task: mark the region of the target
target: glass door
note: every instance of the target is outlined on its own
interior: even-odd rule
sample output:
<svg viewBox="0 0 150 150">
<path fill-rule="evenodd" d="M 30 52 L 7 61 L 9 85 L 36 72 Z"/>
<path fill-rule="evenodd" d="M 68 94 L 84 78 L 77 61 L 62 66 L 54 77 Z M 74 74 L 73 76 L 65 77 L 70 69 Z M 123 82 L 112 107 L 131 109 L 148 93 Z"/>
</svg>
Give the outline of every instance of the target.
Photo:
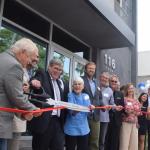
<svg viewBox="0 0 150 150">
<path fill-rule="evenodd" d="M 74 69 L 73 77 L 79 76 L 83 76 L 84 74 L 84 72 L 85 66 L 88 61 L 78 56 L 75 56 L 73 59 L 73 71 Z"/>
<path fill-rule="evenodd" d="M 80 57 L 78 54 L 73 53 L 62 47 L 53 42 L 52 41 L 51 50 L 51 57 L 49 58 L 56 58 L 61 60 L 64 66 L 63 69 L 63 73 L 61 78 L 65 81 L 69 82 L 69 86 L 71 90 L 71 88 L 72 82 L 74 77 L 79 76 L 83 76 L 84 74 L 84 67 L 87 62 L 87 60 L 83 59 L 81 55 Z"/>
<path fill-rule="evenodd" d="M 72 67 L 72 57 L 70 53 L 69 55 L 69 52 L 62 47 L 54 43 L 53 43 L 51 47 L 51 58 L 55 58 L 61 60 L 61 61 L 63 64 L 63 72 L 61 76 L 61 80 L 62 79 L 65 81 L 70 83 L 71 77 L 71 71 L 70 71 Z"/>
</svg>

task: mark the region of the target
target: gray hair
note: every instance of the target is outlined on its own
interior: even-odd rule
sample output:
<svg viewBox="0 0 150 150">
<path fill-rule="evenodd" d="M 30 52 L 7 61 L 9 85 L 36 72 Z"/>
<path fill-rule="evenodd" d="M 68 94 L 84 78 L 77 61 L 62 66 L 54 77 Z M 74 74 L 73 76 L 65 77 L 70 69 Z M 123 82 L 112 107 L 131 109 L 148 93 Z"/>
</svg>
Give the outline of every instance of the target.
<svg viewBox="0 0 150 150">
<path fill-rule="evenodd" d="M 84 81 L 81 77 L 77 76 L 73 79 L 73 84 L 75 82 L 79 82 L 83 84 L 84 84 Z"/>
<path fill-rule="evenodd" d="M 110 78 L 110 76 L 109 72 L 103 72 L 99 75 L 102 76 L 106 76 Z"/>
<path fill-rule="evenodd" d="M 49 62 L 49 66 L 57 65 L 62 67 L 63 69 L 63 64 L 61 60 L 57 59 L 51 59 Z"/>
<path fill-rule="evenodd" d="M 94 65 L 96 68 L 96 64 L 95 63 L 91 61 L 92 62 L 88 62 L 85 66 L 85 70 L 87 70 L 87 67 L 90 65 Z"/>
<path fill-rule="evenodd" d="M 35 50 L 38 51 L 38 49 L 35 43 L 31 40 L 27 38 L 23 38 L 17 41 L 12 45 L 10 49 L 14 52 L 16 53 L 21 51 L 24 50 L 28 53 L 33 53 Z"/>
<path fill-rule="evenodd" d="M 119 78 L 116 74 L 112 74 L 110 77 L 110 81 L 112 78 L 116 78 L 119 83 Z"/>
</svg>

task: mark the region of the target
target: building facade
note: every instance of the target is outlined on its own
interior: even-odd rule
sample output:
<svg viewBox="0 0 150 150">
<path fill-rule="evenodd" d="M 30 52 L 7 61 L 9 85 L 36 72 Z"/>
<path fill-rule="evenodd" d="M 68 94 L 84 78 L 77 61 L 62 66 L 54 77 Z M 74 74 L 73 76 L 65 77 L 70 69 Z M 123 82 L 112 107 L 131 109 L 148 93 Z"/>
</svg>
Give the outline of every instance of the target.
<svg viewBox="0 0 150 150">
<path fill-rule="evenodd" d="M 64 80 L 69 80 L 71 85 L 72 78 L 77 75 L 84 75 L 84 65 L 89 61 L 93 61 L 97 64 L 96 77 L 98 77 L 102 71 L 108 71 L 111 73 L 116 73 L 120 78 L 121 84 L 125 84 L 128 82 L 132 82 L 136 85 L 137 67 L 137 59 L 136 36 L 136 0 L 0 0 L 0 52 L 5 50 L 18 39 L 22 37 L 26 37 L 30 38 L 35 42 L 36 42 L 40 51 L 40 67 L 44 67 L 47 68 L 48 61 L 52 58 L 60 58 L 64 64 L 63 75 Z M 25 137 L 21 146 L 22 148 L 27 147 L 31 148 L 31 137 Z"/>
<path fill-rule="evenodd" d="M 87 61 L 94 61 L 97 65 L 96 76 L 98 77 L 102 71 L 108 71 L 111 73 L 117 73 L 120 78 L 122 85 L 128 82 L 132 82 L 136 84 L 137 66 L 136 32 L 136 0 L 64 0 L 19 0 L 0 0 L 0 19 L 1 35 L 8 30 L 10 36 L 0 36 L 0 42 L 5 45 L 7 43 L 11 44 L 17 39 L 21 37 L 28 37 L 35 41 L 40 48 L 41 65 L 46 67 L 50 59 L 54 57 L 61 59 L 64 64 L 64 70 L 63 79 L 72 81 L 74 75 L 84 75 L 84 66 Z"/>
<path fill-rule="evenodd" d="M 142 52 L 138 52 L 138 78 L 137 82 L 140 83 L 142 83 L 149 84 L 150 87 L 150 69 L 149 70 L 150 66 L 149 65 L 150 51 L 144 51 Z"/>
</svg>

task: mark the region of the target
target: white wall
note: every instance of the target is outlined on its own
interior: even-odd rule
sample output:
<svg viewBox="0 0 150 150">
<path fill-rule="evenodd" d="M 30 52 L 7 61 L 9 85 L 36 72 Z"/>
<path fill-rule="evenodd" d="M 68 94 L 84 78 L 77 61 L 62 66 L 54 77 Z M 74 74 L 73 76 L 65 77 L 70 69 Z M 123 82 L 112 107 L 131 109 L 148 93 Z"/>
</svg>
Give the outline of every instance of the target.
<svg viewBox="0 0 150 150">
<path fill-rule="evenodd" d="M 111 7 L 114 11 L 114 0 L 108 0 L 108 5 L 109 3 Z"/>
<path fill-rule="evenodd" d="M 149 76 L 150 74 L 150 51 L 147 51 L 143 52 L 138 52 L 138 76 Z"/>
</svg>

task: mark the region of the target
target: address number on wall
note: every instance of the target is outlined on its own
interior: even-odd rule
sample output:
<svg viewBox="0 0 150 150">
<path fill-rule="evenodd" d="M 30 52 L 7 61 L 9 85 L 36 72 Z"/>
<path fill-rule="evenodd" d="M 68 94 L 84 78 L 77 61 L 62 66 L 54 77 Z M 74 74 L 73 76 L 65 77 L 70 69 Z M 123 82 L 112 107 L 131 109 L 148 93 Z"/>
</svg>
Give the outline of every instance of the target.
<svg viewBox="0 0 150 150">
<path fill-rule="evenodd" d="M 109 68 L 115 70 L 116 66 L 115 59 L 110 57 L 108 54 L 105 54 L 104 57 L 105 65 Z"/>
</svg>

